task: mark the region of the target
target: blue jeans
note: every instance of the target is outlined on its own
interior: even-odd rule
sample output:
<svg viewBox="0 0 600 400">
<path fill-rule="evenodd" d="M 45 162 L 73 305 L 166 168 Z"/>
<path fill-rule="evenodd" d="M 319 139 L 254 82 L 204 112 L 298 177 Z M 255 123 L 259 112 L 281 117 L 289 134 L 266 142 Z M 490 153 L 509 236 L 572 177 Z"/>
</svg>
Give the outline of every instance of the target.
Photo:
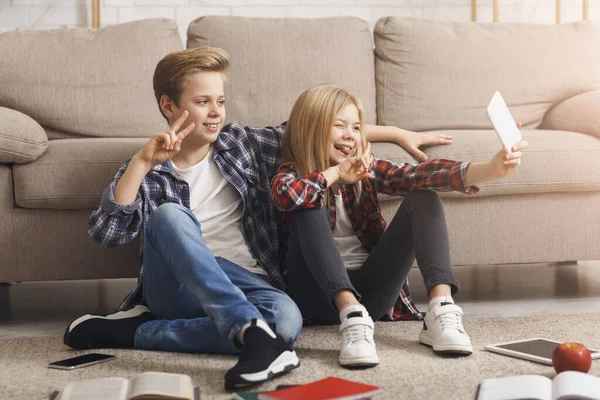
<svg viewBox="0 0 600 400">
<path fill-rule="evenodd" d="M 295 341 L 302 327 L 302 319 L 299 309 L 289 296 L 268 283 L 266 276 L 257 275 L 223 258 L 214 256 L 203 241 L 200 223 L 189 209 L 176 204 L 163 204 L 151 213 L 146 228 L 143 255 L 144 268 L 142 285 L 145 302 L 157 319 L 143 324 L 135 331 L 134 348 L 141 349 L 187 352 L 238 354 L 240 346 L 235 334 L 251 319 L 262 319 L 269 323 L 275 323 L 277 332 L 290 344 Z"/>
</svg>

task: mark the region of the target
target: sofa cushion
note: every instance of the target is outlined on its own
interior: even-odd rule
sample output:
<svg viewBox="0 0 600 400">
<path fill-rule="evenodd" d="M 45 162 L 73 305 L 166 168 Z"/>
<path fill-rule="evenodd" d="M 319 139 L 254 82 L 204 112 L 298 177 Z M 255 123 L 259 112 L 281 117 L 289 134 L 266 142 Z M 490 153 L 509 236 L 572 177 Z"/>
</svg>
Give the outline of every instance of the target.
<svg viewBox="0 0 600 400">
<path fill-rule="evenodd" d="M 523 151 L 522 162 L 518 170 L 504 179 L 493 181 L 479 185 L 481 190 L 476 196 L 486 196 L 556 192 L 579 192 L 600 190 L 600 140 L 584 134 L 562 131 L 522 130 L 522 136 L 529 144 Z M 453 136 L 453 143 L 449 145 L 437 146 L 424 150 L 430 160 L 437 158 L 476 162 L 485 162 L 490 160 L 496 152 L 501 149 L 501 145 L 494 131 L 488 130 L 448 130 L 437 132 Z M 415 162 L 408 153 L 398 149 L 397 145 L 386 143 L 373 143 L 375 156 L 399 162 Z M 441 197 L 470 197 L 456 192 L 440 193 Z"/>
<path fill-rule="evenodd" d="M 166 123 L 159 111 L 153 93 L 152 79 L 155 67 L 159 60 L 168 53 L 183 48 L 176 23 L 166 19 L 151 19 L 110 26 L 97 30 L 80 28 L 45 31 L 19 31 L 0 34 L 0 54 L 9 56 L 0 57 L 0 105 L 20 111 L 32 117 L 42 126 L 67 133 L 90 137 L 148 137 L 165 128 Z"/>
<path fill-rule="evenodd" d="M 20 112 L 10 109 L 4 107 L 0 107 L 0 163 L 26 163 L 34 160 L 41 156 L 46 150 L 48 146 L 48 138 L 42 127 L 38 123 L 28 116 Z"/>
<path fill-rule="evenodd" d="M 563 101 L 555 106 L 546 113 L 540 127 L 543 129 L 573 131 L 588 134 L 596 137 L 600 140 L 600 117 L 597 112 L 600 108 L 600 90 L 596 90 L 577 95 Z"/>
<path fill-rule="evenodd" d="M 28 164 L 14 165 L 13 170 L 15 201 L 19 207 L 28 208 L 72 209 L 87 209 L 96 208 L 100 202 L 102 192 L 110 183 L 121 165 L 144 145 L 146 139 L 138 138 L 98 138 L 96 139 L 66 139 L 50 141 L 47 152 L 36 161 Z"/>
<path fill-rule="evenodd" d="M 378 20 L 374 32 L 376 59 L 377 104 L 378 124 L 395 125 L 408 129 L 420 131 L 446 129 L 488 129 L 490 125 L 485 110 L 495 90 L 501 92 L 515 119 L 523 123 L 524 128 L 538 128 L 545 112 L 555 104 L 576 94 L 600 88 L 600 43 L 597 25 L 590 22 L 579 22 L 556 25 L 509 23 L 503 24 L 435 21 L 390 17 Z"/>
<path fill-rule="evenodd" d="M 268 126 L 287 120 L 294 102 L 303 91 L 316 84 L 329 83 L 344 87 L 359 96 L 364 104 L 368 122 L 375 123 L 375 95 L 373 45 L 368 24 L 362 20 L 350 17 L 307 19 L 297 18 L 256 18 L 221 16 L 207 16 L 196 19 L 189 25 L 187 48 L 209 45 L 223 48 L 232 57 L 226 84 L 227 110 L 227 121 L 237 120 L 249 126 Z"/>
</svg>

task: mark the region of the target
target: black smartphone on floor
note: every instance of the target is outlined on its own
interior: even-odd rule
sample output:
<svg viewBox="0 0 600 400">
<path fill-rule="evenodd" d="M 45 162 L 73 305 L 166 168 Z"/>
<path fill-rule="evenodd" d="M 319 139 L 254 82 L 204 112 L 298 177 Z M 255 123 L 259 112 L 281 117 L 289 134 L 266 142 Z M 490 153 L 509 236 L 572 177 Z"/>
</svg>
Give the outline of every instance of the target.
<svg viewBox="0 0 600 400">
<path fill-rule="evenodd" d="M 66 370 L 70 370 L 84 367 L 104 362 L 115 359 L 114 355 L 103 354 L 97 353 L 91 353 L 79 356 L 58 361 L 47 364 L 49 368 L 53 368 Z"/>
</svg>

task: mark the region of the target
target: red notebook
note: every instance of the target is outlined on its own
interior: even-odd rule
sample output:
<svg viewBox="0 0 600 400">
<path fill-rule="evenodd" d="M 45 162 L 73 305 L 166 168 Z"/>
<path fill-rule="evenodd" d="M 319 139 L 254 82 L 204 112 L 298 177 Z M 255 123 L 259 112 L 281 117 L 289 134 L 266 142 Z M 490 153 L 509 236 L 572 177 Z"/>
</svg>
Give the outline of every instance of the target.
<svg viewBox="0 0 600 400">
<path fill-rule="evenodd" d="M 259 400 L 298 400 L 302 399 L 321 400 L 356 400 L 369 398 L 381 393 L 382 391 L 379 387 L 351 381 L 335 377 L 328 377 L 328 378 L 303 385 L 261 394 L 259 396 Z"/>
</svg>

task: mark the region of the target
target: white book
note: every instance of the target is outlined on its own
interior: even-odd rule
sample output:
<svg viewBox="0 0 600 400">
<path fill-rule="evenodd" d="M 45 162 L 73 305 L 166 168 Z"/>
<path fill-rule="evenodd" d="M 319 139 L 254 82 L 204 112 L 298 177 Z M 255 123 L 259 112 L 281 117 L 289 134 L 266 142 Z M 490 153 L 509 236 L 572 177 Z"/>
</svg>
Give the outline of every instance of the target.
<svg viewBox="0 0 600 400">
<path fill-rule="evenodd" d="M 556 375 L 553 379 L 538 375 L 525 375 L 488 379 L 483 382 L 479 387 L 477 395 L 477 400 L 574 400 L 600 400 L 600 378 L 589 374 L 573 371 L 566 371 Z"/>
<path fill-rule="evenodd" d="M 69 382 L 59 396 L 58 400 L 143 400 L 158 399 L 195 400 L 195 392 L 191 379 L 188 375 L 158 372 L 144 372 L 129 380 L 117 377 L 90 379 Z"/>
</svg>

